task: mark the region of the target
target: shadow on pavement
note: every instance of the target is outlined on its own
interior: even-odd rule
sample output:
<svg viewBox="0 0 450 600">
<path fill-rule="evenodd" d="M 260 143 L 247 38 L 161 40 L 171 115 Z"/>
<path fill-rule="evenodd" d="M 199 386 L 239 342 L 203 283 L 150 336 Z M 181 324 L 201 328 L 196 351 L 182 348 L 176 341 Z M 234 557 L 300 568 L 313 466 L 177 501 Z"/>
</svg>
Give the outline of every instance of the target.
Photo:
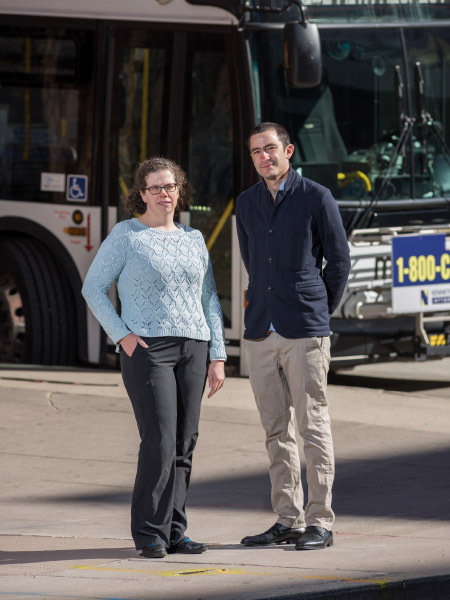
<svg viewBox="0 0 450 600">
<path fill-rule="evenodd" d="M 0 565 L 26 564 L 63 561 L 107 560 L 120 560 L 140 558 L 140 553 L 132 548 L 132 543 L 130 540 L 130 546 L 122 548 L 96 548 L 66 549 L 23 551 L 0 551 Z M 217 542 L 208 544 L 208 550 L 232 550 L 237 551 L 248 550 L 248 547 L 238 543 L 232 544 L 221 544 Z M 275 550 L 292 549 L 292 546 L 284 544 L 272 547 Z"/>
<path fill-rule="evenodd" d="M 398 517 L 408 519 L 439 520 L 450 520 L 450 447 L 427 453 L 401 454 L 390 457 L 354 460 L 337 460 L 335 484 L 333 490 L 333 505 L 336 513 L 340 515 L 356 515 L 378 517 Z M 235 507 L 241 510 L 271 510 L 270 495 L 270 483 L 267 474 L 249 474 L 243 476 L 192 484 L 188 505 L 208 508 L 213 505 L 231 509 Z M 307 488 L 304 471 L 302 471 L 302 479 L 305 491 Z"/>
<path fill-rule="evenodd" d="M 333 495 L 335 512 L 341 515 L 352 515 L 388 517 L 399 517 L 407 519 L 450 520 L 450 447 L 434 451 L 396 455 L 381 458 L 336 460 L 336 477 Z M 270 482 L 267 472 L 256 472 L 192 483 L 188 498 L 188 506 L 207 509 L 263 511 L 271 510 L 270 495 Z M 39 497 L 34 501 L 60 503 L 131 503 L 131 488 L 129 493 L 112 491 L 108 493 L 52 496 Z M 303 471 L 302 476 L 305 489 L 306 485 Z"/>
<path fill-rule="evenodd" d="M 66 549 L 46 550 L 24 551 L 0 551 L 0 564 L 4 565 L 9 564 L 25 564 L 46 562 L 67 561 L 80 561 L 92 559 L 99 559 L 103 560 L 135 558 L 137 555 L 130 541 L 130 546 L 122 548 L 102 548 Z"/>
</svg>

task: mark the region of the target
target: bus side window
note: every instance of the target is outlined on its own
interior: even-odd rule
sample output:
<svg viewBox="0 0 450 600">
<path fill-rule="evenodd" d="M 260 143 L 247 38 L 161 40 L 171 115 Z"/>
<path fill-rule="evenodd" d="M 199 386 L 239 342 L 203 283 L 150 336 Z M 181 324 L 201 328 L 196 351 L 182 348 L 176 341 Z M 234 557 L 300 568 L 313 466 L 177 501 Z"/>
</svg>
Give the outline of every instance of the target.
<svg viewBox="0 0 450 600">
<path fill-rule="evenodd" d="M 118 196 L 111 195 L 111 203 L 118 206 L 118 221 L 130 217 L 124 209 L 123 203 L 116 200 L 127 196 L 133 181 L 136 165 L 150 157 L 166 154 L 167 110 L 169 91 L 169 60 L 166 49 L 171 41 L 171 34 L 130 30 L 125 29 L 119 32 L 116 39 L 116 49 L 118 56 L 115 78 L 115 97 L 116 107 L 113 111 L 114 122 L 110 130 L 118 132 L 114 145 L 117 149 L 116 165 L 111 168 L 112 188 Z"/>
<path fill-rule="evenodd" d="M 59 203 L 66 202 L 65 185 L 65 175 L 72 174 L 90 176 L 92 137 L 93 76 L 91 59 L 94 46 L 94 36 L 92 31 L 31 28 L 10 28 L 0 30 L 0 194 L 3 199 Z M 42 173 L 57 174 L 61 177 L 59 186 L 43 186 L 41 180 Z"/>
</svg>

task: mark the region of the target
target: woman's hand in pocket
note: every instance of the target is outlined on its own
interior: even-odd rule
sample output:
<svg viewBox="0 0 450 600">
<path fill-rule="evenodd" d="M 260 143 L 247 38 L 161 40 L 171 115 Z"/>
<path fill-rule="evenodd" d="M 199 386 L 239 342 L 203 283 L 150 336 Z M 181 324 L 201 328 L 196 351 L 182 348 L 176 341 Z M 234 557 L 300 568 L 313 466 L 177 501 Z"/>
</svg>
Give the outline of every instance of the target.
<svg viewBox="0 0 450 600">
<path fill-rule="evenodd" d="M 130 333 L 120 340 L 119 339 L 119 343 L 126 354 L 131 357 L 135 349 L 138 344 L 145 348 L 148 348 L 148 346 L 144 340 L 139 336 L 133 333 Z"/>
</svg>

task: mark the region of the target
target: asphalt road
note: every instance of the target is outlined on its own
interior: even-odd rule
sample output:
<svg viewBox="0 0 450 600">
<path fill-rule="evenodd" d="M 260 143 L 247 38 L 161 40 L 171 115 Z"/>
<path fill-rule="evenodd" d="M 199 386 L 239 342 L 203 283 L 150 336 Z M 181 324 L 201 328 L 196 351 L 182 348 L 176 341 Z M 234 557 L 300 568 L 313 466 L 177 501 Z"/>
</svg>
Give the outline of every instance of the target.
<svg viewBox="0 0 450 600">
<path fill-rule="evenodd" d="M 259 533 L 276 522 L 271 507 L 264 438 L 247 378 L 228 378 L 222 391 L 203 405 L 200 434 L 188 504 L 189 536 L 210 545 L 208 552 L 200 556 L 173 555 L 161 560 L 145 560 L 134 551 L 129 531 L 129 509 L 138 445 L 136 425 L 118 372 L 107 371 L 0 368 L 1 438 L 0 598 L 22 599 L 227 600 L 250 600 L 274 598 L 321 598 L 447 600 L 450 596 L 450 359 L 431 363 L 378 365 L 335 374 L 330 379 L 329 392 L 337 465 L 333 507 L 337 515 L 334 547 L 318 552 L 296 552 L 292 545 L 249 549 L 238 544 L 243 535 Z"/>
</svg>

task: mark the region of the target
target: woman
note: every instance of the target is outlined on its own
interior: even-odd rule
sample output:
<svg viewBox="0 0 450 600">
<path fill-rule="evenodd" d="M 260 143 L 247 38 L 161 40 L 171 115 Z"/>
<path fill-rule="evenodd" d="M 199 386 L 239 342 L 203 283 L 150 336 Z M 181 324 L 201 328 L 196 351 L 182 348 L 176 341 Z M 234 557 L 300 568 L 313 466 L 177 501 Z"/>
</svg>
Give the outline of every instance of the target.
<svg viewBox="0 0 450 600">
<path fill-rule="evenodd" d="M 206 544 L 194 542 L 184 535 L 187 525 L 185 505 L 192 464 L 192 456 L 197 440 L 201 401 L 207 377 L 209 381 L 209 398 L 222 387 L 224 379 L 224 362 L 226 358 L 222 316 L 209 257 L 202 235 L 199 231 L 174 222 L 174 211 L 187 207 L 191 188 L 185 174 L 177 164 L 165 158 L 152 158 L 142 163 L 136 173 L 134 184 L 126 203 L 127 210 L 135 217 L 117 224 L 101 246 L 87 274 L 82 292 L 90 308 L 110 338 L 121 346 L 121 367 L 123 380 L 132 404 L 141 440 L 131 513 L 131 530 L 136 547 L 147 558 L 160 558 L 169 553 L 200 553 L 206 550 Z M 118 315 L 108 297 L 108 291 L 116 279 L 121 303 L 121 316 Z M 211 362 L 208 369 L 208 345 Z"/>
</svg>

